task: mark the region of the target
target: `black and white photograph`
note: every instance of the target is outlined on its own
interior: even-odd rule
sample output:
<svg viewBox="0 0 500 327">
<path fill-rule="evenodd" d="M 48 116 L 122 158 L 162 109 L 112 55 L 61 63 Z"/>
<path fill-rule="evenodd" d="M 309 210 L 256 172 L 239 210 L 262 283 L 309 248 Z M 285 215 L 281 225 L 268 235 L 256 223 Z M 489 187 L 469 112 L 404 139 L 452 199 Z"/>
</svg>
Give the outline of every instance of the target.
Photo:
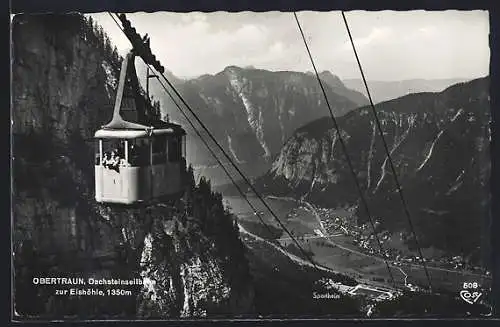
<svg viewBox="0 0 500 327">
<path fill-rule="evenodd" d="M 169 320 L 475 318 L 493 317 L 491 206 L 490 16 L 488 10 L 312 11 L 119 12 L 23 13 L 11 15 L 11 159 L 12 319 L 18 321 L 57 320 Z"/>
</svg>

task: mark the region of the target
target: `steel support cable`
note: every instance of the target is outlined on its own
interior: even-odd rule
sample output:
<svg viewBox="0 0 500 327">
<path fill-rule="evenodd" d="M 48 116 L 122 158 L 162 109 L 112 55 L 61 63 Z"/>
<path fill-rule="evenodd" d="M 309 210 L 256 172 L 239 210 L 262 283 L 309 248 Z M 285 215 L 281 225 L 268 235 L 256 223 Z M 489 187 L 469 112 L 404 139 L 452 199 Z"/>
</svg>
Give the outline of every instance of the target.
<svg viewBox="0 0 500 327">
<path fill-rule="evenodd" d="M 320 87 L 324 96 L 325 100 L 327 106 L 343 152 L 350 171 L 354 180 L 357 189 L 364 209 L 368 217 L 373 230 L 373 234 L 380 249 L 388 272 L 394 287 L 396 287 L 396 285 L 392 271 L 384 255 L 382 244 L 375 230 L 375 225 L 361 187 L 359 183 L 358 179 L 351 160 L 347 150 L 347 147 L 343 139 L 337 120 L 334 115 L 321 79 L 319 75 L 303 31 L 297 16 L 296 12 L 293 12 L 294 17 L 305 46 L 307 52 Z"/>
<path fill-rule="evenodd" d="M 259 219 L 265 226 L 272 235 L 272 232 L 267 224 L 265 224 L 262 218 L 258 213 L 258 211 L 248 199 L 237 183 L 224 165 L 195 126 L 194 125 L 191 120 L 173 97 L 161 80 L 157 80 L 171 98 L 175 104 L 178 108 L 180 112 L 192 128 L 208 150 L 212 156 L 217 162 L 221 167 L 230 180 L 232 184 L 236 187 L 238 191 L 246 201 L 255 214 L 257 215 Z M 114 17 L 108 12 L 120 29 L 122 28 L 120 26 Z M 153 68 L 149 64 L 145 63 L 151 70 Z"/>
<path fill-rule="evenodd" d="M 362 67 L 352 36 L 344 11 L 341 11 L 342 16 L 352 47 L 368 97 L 375 120 L 377 128 L 382 140 L 383 144 L 385 150 L 398 192 L 400 199 L 412 233 L 414 237 L 415 241 L 428 282 L 430 291 L 432 291 L 432 285 L 431 280 L 424 257 L 415 232 L 406 200 L 403 194 L 402 188 L 398 178 L 392 158 L 386 141 L 384 135 L 379 118 L 378 117 L 368 86 Z"/>
<path fill-rule="evenodd" d="M 237 190 L 245 200 L 251 209 L 271 235 L 273 234 L 268 224 L 266 224 L 256 208 L 251 202 L 238 184 L 210 146 L 198 130 L 194 124 L 177 102 L 174 99 L 172 94 L 168 90 L 161 80 L 159 80 L 160 85 L 164 88 L 165 92 L 169 95 L 185 119 L 187 120 L 189 124 L 203 143 L 213 157 L 221 167 L 230 180 Z"/>
<path fill-rule="evenodd" d="M 317 269 L 319 269 L 316 264 L 309 255 L 302 247 L 300 244 L 288 230 L 270 207 L 251 183 L 245 175 L 233 161 L 231 158 L 219 143 L 205 125 L 191 108 L 172 84 L 166 77 L 165 74 L 153 69 L 159 73 L 175 94 L 181 101 L 208 135 L 221 151 L 222 153 L 243 179 L 249 186 L 253 192 L 264 205 L 282 228 L 294 242 L 302 253 L 313 266 Z M 174 102 L 180 111 L 183 112 L 180 106 L 162 82 L 161 85 Z M 121 31 L 125 33 L 118 21 L 114 18 L 110 12 L 108 12 Z M 202 136 L 197 131 L 198 136 Z M 149 64 L 145 63 L 146 65 L 151 66 Z"/>
<path fill-rule="evenodd" d="M 248 184 L 252 191 L 264 205 L 278 223 L 283 230 L 287 233 L 297 246 L 302 253 L 311 263 L 317 270 L 318 268 L 312 259 L 302 247 L 300 244 L 286 227 L 277 216 L 269 205 L 265 201 L 258 191 L 255 188 L 250 181 L 237 165 L 233 161 L 227 153 L 200 119 L 196 114 L 189 106 L 175 88 L 161 72 L 160 74 L 164 79 L 176 95 L 187 108 L 201 126 L 205 131 L 213 142 L 215 143 L 222 153 L 247 184 Z M 175 99 L 169 94 L 172 98 L 173 101 Z"/>
<path fill-rule="evenodd" d="M 250 207 L 253 213 L 257 216 L 259 220 L 264 226 L 271 236 L 273 232 L 265 221 L 259 213 L 259 212 L 251 202 L 238 184 L 234 179 L 230 173 L 220 160 L 208 143 L 201 134 L 191 120 L 177 102 L 175 101 L 173 96 L 168 90 L 161 80 L 159 80 L 160 85 L 164 88 L 165 92 L 169 95 L 183 116 L 184 117 L 208 150 L 212 156 L 222 168 L 224 172 Z M 286 252 L 286 250 L 278 240 L 277 246 Z M 151 68 L 149 64 L 145 63 L 147 65 Z"/>
</svg>

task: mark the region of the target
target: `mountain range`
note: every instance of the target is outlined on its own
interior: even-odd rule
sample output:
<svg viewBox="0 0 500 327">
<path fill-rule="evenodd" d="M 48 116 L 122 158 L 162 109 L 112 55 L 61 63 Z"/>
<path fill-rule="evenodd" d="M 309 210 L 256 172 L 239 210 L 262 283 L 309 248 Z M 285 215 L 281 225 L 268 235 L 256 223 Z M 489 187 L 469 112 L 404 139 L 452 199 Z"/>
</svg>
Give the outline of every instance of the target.
<svg viewBox="0 0 500 327">
<path fill-rule="evenodd" d="M 190 79 L 180 79 L 168 71 L 166 75 L 189 105 L 197 114 L 225 150 L 247 175 L 253 178 L 261 175 L 271 168 L 271 162 L 277 156 L 283 145 L 296 129 L 319 118 L 329 116 L 329 112 L 316 76 L 310 72 L 305 73 L 289 71 L 270 71 L 248 67 L 227 66 L 223 71 L 214 75 L 205 75 Z M 168 113 L 171 118 L 182 123 L 188 130 L 188 159 L 198 170 L 211 177 L 215 186 L 230 182 L 186 120 L 179 112 L 172 100 L 155 81 L 151 81 L 151 89 L 162 96 L 164 115 Z M 343 80 L 329 71 L 319 73 L 335 116 L 342 116 L 349 112 L 369 103 L 364 86 L 360 79 L 349 79 Z M 438 92 L 453 84 L 464 81 L 466 79 L 449 79 L 433 80 L 416 79 L 393 82 L 377 81 L 369 81 L 370 92 L 375 102 L 380 102 L 413 93 L 426 92 Z M 174 96 L 177 103 L 187 111 L 178 98 Z"/>
<path fill-rule="evenodd" d="M 174 201 L 144 208 L 99 206 L 94 199 L 94 132 L 111 118 L 121 60 L 101 28 L 80 14 L 65 15 L 16 15 L 12 28 L 12 100 L 13 184 L 12 197 L 13 225 L 14 299 L 16 313 L 52 319 L 102 317 L 107 318 L 187 318 L 249 313 L 275 312 L 276 306 L 287 315 L 295 306 L 307 312 L 348 310 L 358 314 L 358 299 L 319 304 L 310 298 L 311 289 L 304 283 L 304 266 L 277 271 L 278 256 L 256 246 L 248 247 L 241 242 L 238 226 L 223 206 L 222 195 L 212 192 L 211 183 L 202 178 L 197 184 L 190 168 L 182 179 L 188 181 L 184 201 Z M 219 73 L 185 81 L 168 74 L 172 81 L 231 156 L 253 177 L 264 175 L 257 180 L 258 187 L 270 194 L 301 197 L 322 206 L 357 206 L 359 202 L 325 106 L 324 98 L 315 76 L 307 73 L 277 72 L 231 66 Z M 380 104 L 377 108 L 406 195 L 424 245 L 444 248 L 452 252 L 475 255 L 482 240 L 480 231 L 487 228 L 489 111 L 488 78 L 453 86 L 442 92 L 414 94 Z M 338 119 L 359 179 L 372 207 L 386 229 L 394 231 L 404 229 L 385 154 L 363 93 L 351 89 L 330 72 L 321 72 L 328 98 Z M 139 278 L 145 283 L 134 289 L 136 296 L 117 297 L 59 297 L 49 288 L 33 284 L 33 276 L 90 276 L 100 278 Z M 167 101 L 168 107 L 163 113 L 182 123 L 189 132 L 189 161 L 199 166 L 210 167 L 215 164 L 183 118 Z M 367 219 L 358 209 L 357 215 L 362 222 Z M 317 279 L 316 272 L 307 278 Z"/>
<path fill-rule="evenodd" d="M 182 80 L 169 76 L 176 88 L 233 160 L 240 165 L 243 171 L 253 178 L 268 170 L 273 159 L 279 152 L 283 144 L 292 134 L 294 130 L 307 123 L 329 114 L 322 92 L 316 77 L 306 73 L 287 71 L 273 72 L 259 69 L 230 66 L 216 75 L 204 75 L 194 79 Z M 325 71 L 320 74 L 334 115 L 341 116 L 361 105 L 369 102 L 361 93 L 346 88 L 339 79 L 330 72 Z M 199 169 L 213 167 L 216 163 L 177 108 L 175 104 L 167 94 L 162 99 L 166 110 L 171 118 L 183 124 L 188 130 L 188 160 Z M 215 168 L 205 173 L 211 177 L 214 184 L 227 183 L 228 179 L 221 175 L 219 168 Z M 159 85 L 152 82 L 151 89 L 165 94 Z M 182 103 L 176 98 L 177 103 Z"/>
<path fill-rule="evenodd" d="M 490 167 L 489 150 L 490 130 L 489 78 L 482 78 L 465 83 L 456 84 L 439 93 L 426 93 L 412 94 L 376 105 L 376 111 L 400 182 L 421 244 L 425 247 L 431 246 L 459 254 L 480 257 L 479 248 L 488 249 L 489 203 L 489 181 Z M 264 192 L 281 195 L 301 197 L 322 206 L 356 206 L 360 221 L 366 221 L 367 216 L 360 204 L 360 198 L 339 141 L 339 136 L 330 118 L 321 118 L 299 128 L 285 144 L 269 172 L 257 182 Z M 369 205 L 372 216 L 380 220 L 387 230 L 408 232 L 409 228 L 389 164 L 387 156 L 370 107 L 366 106 L 353 111 L 339 118 L 340 134 L 344 141 L 357 178 Z"/>
</svg>

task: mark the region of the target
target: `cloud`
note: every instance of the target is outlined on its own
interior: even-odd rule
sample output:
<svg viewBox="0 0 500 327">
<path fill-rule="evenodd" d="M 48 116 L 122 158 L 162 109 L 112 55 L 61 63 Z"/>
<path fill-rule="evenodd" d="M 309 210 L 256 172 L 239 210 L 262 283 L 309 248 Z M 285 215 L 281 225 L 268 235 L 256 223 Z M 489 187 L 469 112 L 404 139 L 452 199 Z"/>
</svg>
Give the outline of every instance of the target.
<svg viewBox="0 0 500 327">
<path fill-rule="evenodd" d="M 271 45 L 270 49 L 269 50 L 270 53 L 273 54 L 280 55 L 284 53 L 285 47 L 281 41 L 278 41 Z"/>
<path fill-rule="evenodd" d="M 436 32 L 436 28 L 433 26 L 424 26 L 426 27 L 419 28 L 418 31 L 423 34 L 426 35 L 432 35 Z"/>
<path fill-rule="evenodd" d="M 248 12 L 236 13 L 219 12 L 211 13 L 159 13 L 136 13 L 127 15 L 139 33 L 149 33 L 152 49 L 164 66 L 178 76 L 187 77 L 217 73 L 229 65 L 250 66 L 272 70 L 292 70 L 305 71 L 313 70 L 292 13 L 275 12 L 263 13 Z M 371 12 L 356 11 L 347 13 L 347 19 L 362 64 L 369 78 L 380 80 L 393 80 L 411 78 L 432 78 L 475 77 L 487 74 L 489 68 L 488 15 L 486 11 L 454 11 L 432 12 L 421 11 L 403 12 Z M 298 16 L 318 70 L 331 70 L 342 78 L 359 78 L 359 72 L 343 20 L 339 12 L 299 12 Z M 129 49 L 130 45 L 107 14 L 91 14 L 103 27 L 119 50 Z"/>
<path fill-rule="evenodd" d="M 392 29 L 388 27 L 375 27 L 371 30 L 370 34 L 365 37 L 353 38 L 354 43 L 357 48 L 361 48 L 372 45 L 379 45 L 385 43 L 390 40 L 394 33 Z M 352 49 L 352 45 L 351 45 L 350 41 L 344 43 L 343 48 L 348 49 Z"/>
<path fill-rule="evenodd" d="M 191 23 L 197 21 L 205 21 L 207 20 L 207 16 L 205 14 L 198 12 L 193 12 L 195 13 L 191 13 L 184 15 L 182 15 L 181 18 L 182 22 L 187 23 Z"/>
<path fill-rule="evenodd" d="M 193 76 L 208 73 L 215 73 L 232 64 L 243 65 L 254 64 L 247 62 L 257 57 L 269 46 L 268 36 L 269 32 L 268 27 L 258 24 L 245 23 L 232 29 L 215 29 L 206 17 L 201 15 L 193 15 L 175 22 L 163 21 L 161 29 L 151 30 L 150 35 L 152 49 L 168 69 L 181 76 Z M 132 17 L 131 22 L 136 23 Z M 137 25 L 141 24 L 137 19 Z"/>
</svg>

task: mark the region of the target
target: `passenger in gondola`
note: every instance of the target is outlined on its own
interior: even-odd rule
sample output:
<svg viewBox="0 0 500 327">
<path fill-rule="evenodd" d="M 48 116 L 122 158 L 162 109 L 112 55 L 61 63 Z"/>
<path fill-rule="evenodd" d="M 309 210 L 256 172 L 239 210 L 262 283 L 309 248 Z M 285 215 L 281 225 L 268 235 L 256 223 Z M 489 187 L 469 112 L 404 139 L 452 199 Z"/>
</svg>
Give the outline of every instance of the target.
<svg viewBox="0 0 500 327">
<path fill-rule="evenodd" d="M 116 157 L 118 162 L 118 166 L 129 166 L 129 165 L 125 158 L 125 151 L 124 146 L 123 144 L 119 144 L 116 151 Z"/>
<path fill-rule="evenodd" d="M 124 158 L 122 158 L 120 159 L 120 163 L 119 165 L 123 167 L 127 167 L 130 166 L 129 162 L 126 162 L 128 161 Z"/>
<path fill-rule="evenodd" d="M 119 158 L 117 150 L 113 150 L 111 153 L 111 157 L 109 161 L 108 162 L 109 168 L 113 170 L 119 171 L 120 158 Z"/>
<path fill-rule="evenodd" d="M 104 167 L 109 168 L 110 155 L 107 151 L 106 154 L 105 152 L 102 160 L 102 163 Z"/>
</svg>

